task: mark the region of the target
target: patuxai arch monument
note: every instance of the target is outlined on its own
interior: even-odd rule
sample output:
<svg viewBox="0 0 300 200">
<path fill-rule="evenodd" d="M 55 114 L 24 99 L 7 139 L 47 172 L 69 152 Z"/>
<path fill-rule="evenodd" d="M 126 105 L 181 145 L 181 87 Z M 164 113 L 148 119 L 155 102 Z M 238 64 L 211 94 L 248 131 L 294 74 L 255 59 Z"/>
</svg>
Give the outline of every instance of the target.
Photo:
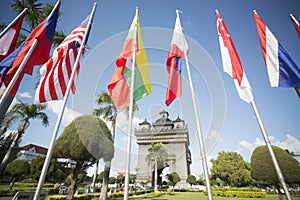
<svg viewBox="0 0 300 200">
<path fill-rule="evenodd" d="M 154 170 L 153 164 L 149 163 L 146 159 L 148 153 L 148 149 L 152 143 L 161 143 L 163 147 L 167 153 L 167 157 L 164 165 L 160 164 L 158 167 L 158 184 L 161 185 L 162 176 L 162 172 L 165 167 L 169 167 L 170 173 L 177 172 L 181 179 L 181 180 L 177 185 L 180 187 L 187 187 L 186 179 L 190 173 L 191 155 L 189 149 L 189 135 L 188 128 L 184 121 L 178 117 L 177 119 L 173 120 L 169 119 L 169 113 L 166 111 L 159 112 L 160 118 L 151 124 L 146 120 L 139 124 L 139 128 L 135 130 L 135 134 L 138 147 L 138 163 L 136 167 L 137 177 L 136 182 L 142 185 L 147 184 L 145 185 L 153 186 L 153 182 Z"/>
</svg>

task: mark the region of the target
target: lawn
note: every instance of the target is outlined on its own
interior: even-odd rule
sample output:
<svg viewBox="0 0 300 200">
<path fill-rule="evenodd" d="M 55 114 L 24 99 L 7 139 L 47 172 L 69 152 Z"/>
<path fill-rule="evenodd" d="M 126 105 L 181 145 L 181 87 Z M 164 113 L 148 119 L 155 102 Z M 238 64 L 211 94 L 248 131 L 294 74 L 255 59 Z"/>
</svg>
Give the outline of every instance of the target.
<svg viewBox="0 0 300 200">
<path fill-rule="evenodd" d="M 162 196 L 157 197 L 153 197 L 153 194 L 147 194 L 143 195 L 135 196 L 130 197 L 129 199 L 136 200 L 142 199 L 146 200 L 150 199 L 159 200 L 187 200 L 185 199 L 192 200 L 206 200 L 208 199 L 207 195 L 205 195 L 201 192 L 173 192 L 175 193 L 167 194 L 168 193 L 160 195 Z M 227 200 L 231 199 L 236 200 L 277 200 L 279 199 L 277 195 L 272 194 L 268 194 L 266 198 L 235 198 L 223 197 L 213 196 L 213 199 L 216 200 Z M 300 196 L 292 196 L 293 200 L 300 200 Z"/>
</svg>

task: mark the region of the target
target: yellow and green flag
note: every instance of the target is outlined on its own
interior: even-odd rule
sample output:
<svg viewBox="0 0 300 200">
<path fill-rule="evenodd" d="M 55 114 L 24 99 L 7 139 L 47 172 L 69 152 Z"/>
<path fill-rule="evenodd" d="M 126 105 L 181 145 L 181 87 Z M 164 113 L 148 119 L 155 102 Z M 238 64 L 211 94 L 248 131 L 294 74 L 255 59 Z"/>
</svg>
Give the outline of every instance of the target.
<svg viewBox="0 0 300 200">
<path fill-rule="evenodd" d="M 133 92 L 134 102 L 152 93 L 151 88 L 150 76 L 147 56 L 144 47 L 140 27 L 140 19 L 138 14 L 136 14 L 131 25 L 126 39 L 123 45 L 123 47 L 116 61 L 116 68 L 111 80 L 108 86 L 108 90 L 114 104 L 117 108 L 124 108 L 129 107 L 130 97 L 130 89 L 131 81 L 132 65 L 133 49 L 135 50 L 136 57 L 135 62 L 134 92 Z M 134 43 L 134 37 L 136 37 L 136 46 L 134 49 L 133 47 Z M 137 30 L 134 28 L 137 24 Z"/>
</svg>

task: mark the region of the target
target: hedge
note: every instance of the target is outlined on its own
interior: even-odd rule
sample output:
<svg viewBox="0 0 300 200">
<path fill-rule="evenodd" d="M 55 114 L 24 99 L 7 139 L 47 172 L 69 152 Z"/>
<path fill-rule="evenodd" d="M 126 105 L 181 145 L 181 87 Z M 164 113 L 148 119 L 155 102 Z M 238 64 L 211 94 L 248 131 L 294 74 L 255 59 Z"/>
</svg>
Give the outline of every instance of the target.
<svg viewBox="0 0 300 200">
<path fill-rule="evenodd" d="M 92 198 L 99 197 L 100 193 L 89 193 L 91 194 L 87 194 L 75 195 L 74 198 L 76 200 L 91 200 Z M 65 200 L 67 199 L 67 195 L 53 195 L 48 197 L 48 200 Z M 120 198 L 124 196 L 124 192 L 116 192 L 118 193 L 114 193 L 108 194 L 108 198 L 112 198 L 112 199 L 116 198 Z M 138 191 L 134 192 L 129 192 L 128 195 L 129 196 L 137 195 L 142 194 L 148 193 L 148 191 Z"/>
<path fill-rule="evenodd" d="M 212 195 L 214 196 L 227 197 L 231 197 L 248 198 L 266 198 L 267 194 L 268 193 L 264 192 L 261 191 L 257 188 L 214 188 L 212 191 Z M 207 190 L 206 189 L 203 193 L 207 195 Z"/>
<path fill-rule="evenodd" d="M 15 182 L 14 185 L 14 187 L 37 187 L 38 183 L 34 183 L 22 182 Z M 54 188 L 55 184 L 51 183 L 46 183 L 42 185 L 44 186 L 42 187 L 50 188 Z"/>
</svg>

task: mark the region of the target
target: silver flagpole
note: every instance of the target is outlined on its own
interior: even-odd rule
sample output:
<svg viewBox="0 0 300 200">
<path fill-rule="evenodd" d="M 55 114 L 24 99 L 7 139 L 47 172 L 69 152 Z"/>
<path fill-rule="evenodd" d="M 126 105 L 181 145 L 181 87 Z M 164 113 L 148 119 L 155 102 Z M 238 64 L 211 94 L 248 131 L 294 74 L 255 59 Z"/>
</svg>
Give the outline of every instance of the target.
<svg viewBox="0 0 300 200">
<path fill-rule="evenodd" d="M 267 147 L 268 149 L 272 160 L 276 171 L 280 182 L 282 185 L 283 189 L 284 189 L 287 200 L 291 200 L 291 197 L 285 181 L 283 176 L 276 158 L 271 145 L 270 141 L 268 137 L 265 129 L 259 114 L 258 110 L 254 101 L 253 99 L 251 102 L 252 107 L 254 111 L 258 122 L 263 136 Z"/>
<path fill-rule="evenodd" d="M 136 14 L 135 16 L 136 20 L 134 30 L 133 52 L 132 61 L 132 70 L 131 79 L 130 96 L 129 115 L 129 124 L 128 122 L 129 129 L 128 127 L 127 142 L 126 160 L 125 179 L 124 196 L 124 200 L 126 200 L 128 199 L 130 172 L 131 143 L 132 122 L 133 114 L 133 108 L 134 88 L 135 69 L 136 51 L 136 47 L 137 43 L 136 38 L 137 40 L 136 34 L 137 36 L 138 17 L 138 13 L 139 11 L 137 6 L 136 8 Z"/>
<path fill-rule="evenodd" d="M 63 103 L 53 132 L 52 137 L 49 148 L 48 149 L 46 157 L 41 174 L 35 193 L 33 200 L 39 200 L 40 192 L 42 188 L 46 175 L 51 159 L 54 148 L 54 143 L 55 145 L 56 138 L 60 125 L 63 115 L 68 98 L 76 72 L 76 70 L 78 66 L 80 57 L 87 40 L 87 38 L 91 25 L 94 14 L 96 7 L 96 3 L 94 3 L 94 4 L 89 21 L 87 27 L 87 31 L 84 36 L 83 40 L 79 49 L 79 53 L 76 58 L 68 84 L 66 90 L 63 100 Z"/>
<path fill-rule="evenodd" d="M 21 63 L 19 67 L 13 77 L 5 91 L 2 96 L 0 100 L 0 107 L 1 109 L 2 105 L 3 107 L 6 100 L 10 94 L 11 91 L 16 82 L 20 75 L 27 62 L 35 48 L 38 43 L 38 39 L 35 39 L 32 45 L 28 51 L 24 59 Z M 3 115 L 1 114 L 5 115 L 5 113 L 0 114 Z"/>
<path fill-rule="evenodd" d="M 290 14 L 290 17 L 295 24 L 299 27 L 299 22 L 298 21 L 293 14 Z"/>
<path fill-rule="evenodd" d="M 24 8 L 24 10 L 10 23 L 0 34 L 0 38 L 15 24 L 21 17 L 25 15 L 25 11 L 26 12 L 28 8 Z"/>
<path fill-rule="evenodd" d="M 211 200 L 212 200 L 212 195 L 210 182 L 209 177 L 208 168 L 207 164 L 205 150 L 202 135 L 200 123 L 199 114 L 196 100 L 194 91 L 193 82 L 191 76 L 190 68 L 188 58 L 186 50 L 185 52 L 184 50 L 185 60 L 188 76 L 189 82 L 191 95 L 193 103 L 194 111 L 195 118 L 198 136 L 200 146 L 200 150 L 202 161 L 203 167 L 206 183 L 208 194 L 208 199 Z M 178 17 L 180 19 L 179 14 L 179 10 L 176 10 L 176 13 Z M 180 20 L 179 20 L 180 26 L 182 29 Z"/>
</svg>

